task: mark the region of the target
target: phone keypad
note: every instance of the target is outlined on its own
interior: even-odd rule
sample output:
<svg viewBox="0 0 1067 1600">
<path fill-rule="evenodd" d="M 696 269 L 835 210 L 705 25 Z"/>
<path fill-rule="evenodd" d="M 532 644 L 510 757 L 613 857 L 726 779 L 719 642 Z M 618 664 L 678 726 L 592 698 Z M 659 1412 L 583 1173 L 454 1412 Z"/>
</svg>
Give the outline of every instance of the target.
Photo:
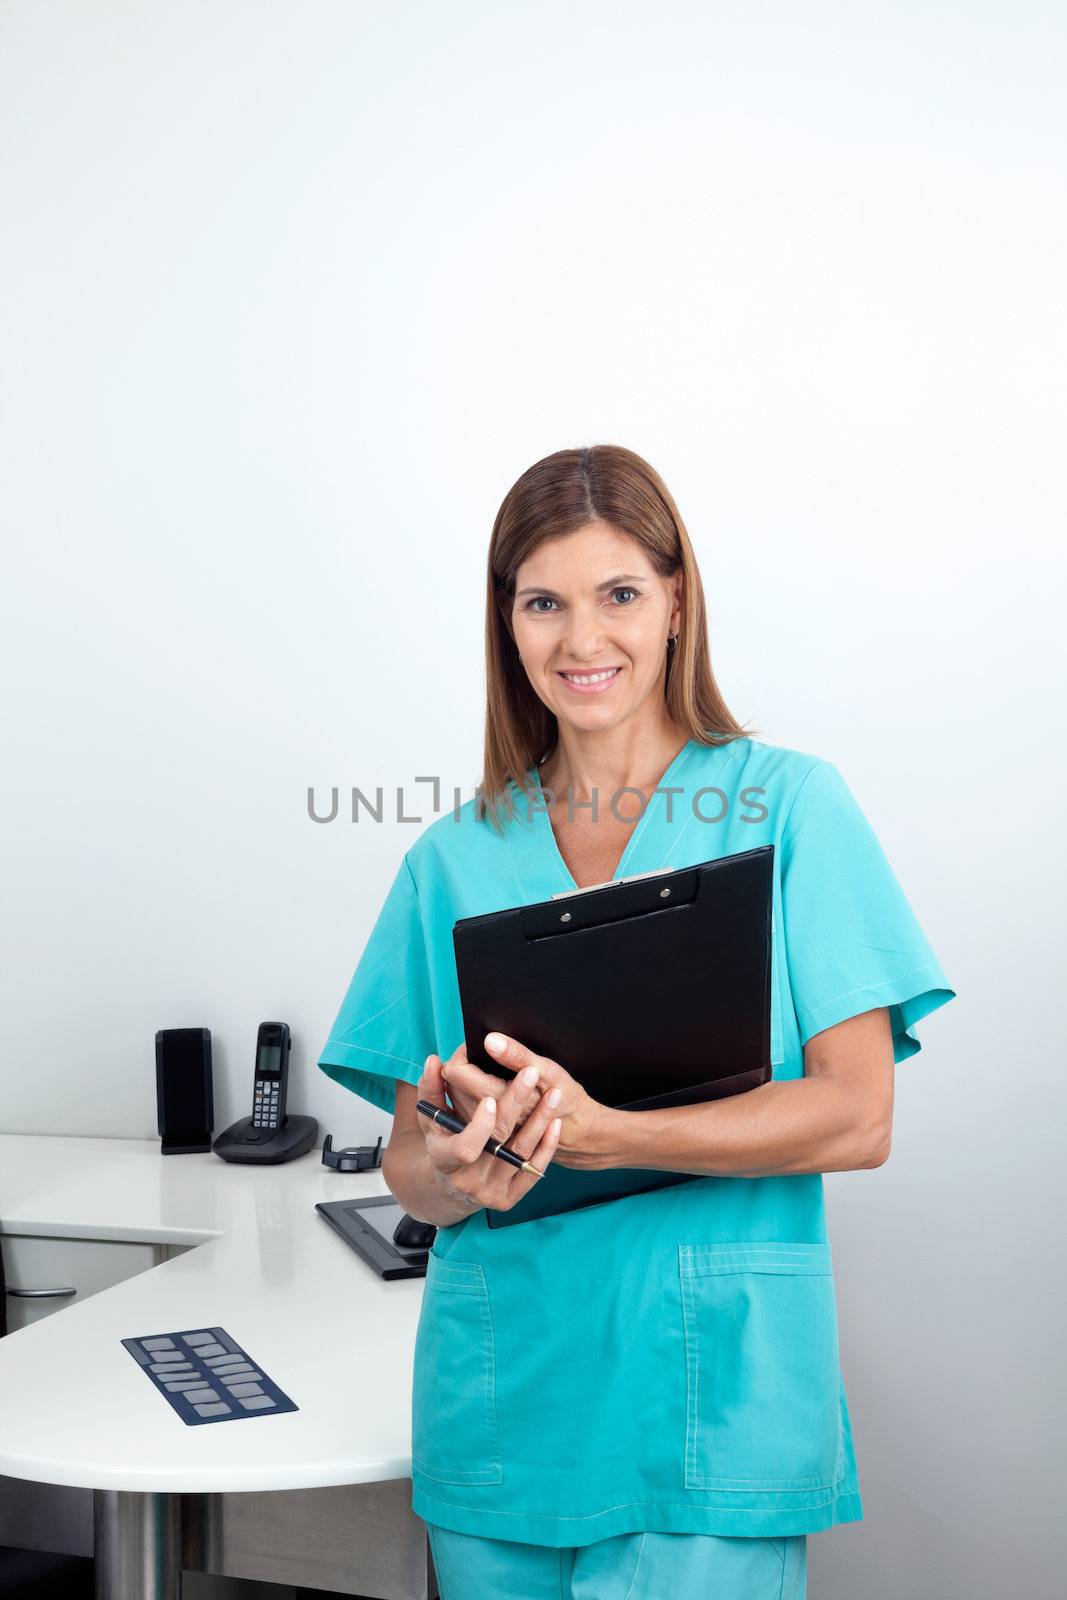
<svg viewBox="0 0 1067 1600">
<path fill-rule="evenodd" d="M 279 1125 L 280 1085 L 278 1081 L 270 1082 L 259 1080 L 255 1086 L 252 1125 L 261 1128 L 276 1129 Z"/>
<path fill-rule="evenodd" d="M 197 1329 L 121 1341 L 145 1373 L 187 1424 L 229 1420 L 252 1414 L 267 1414 L 298 1410 L 297 1405 L 251 1362 L 244 1350 L 221 1328 Z"/>
</svg>

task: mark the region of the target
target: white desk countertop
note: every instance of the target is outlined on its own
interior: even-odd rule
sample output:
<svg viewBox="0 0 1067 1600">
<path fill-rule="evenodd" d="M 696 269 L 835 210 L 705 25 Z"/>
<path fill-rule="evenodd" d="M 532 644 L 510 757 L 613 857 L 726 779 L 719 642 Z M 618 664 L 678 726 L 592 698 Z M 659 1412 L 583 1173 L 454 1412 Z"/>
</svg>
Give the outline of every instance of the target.
<svg viewBox="0 0 1067 1600">
<path fill-rule="evenodd" d="M 409 1476 L 411 1373 L 423 1278 L 382 1281 L 313 1208 L 317 1201 L 388 1193 L 381 1171 L 343 1174 L 324 1167 L 317 1148 L 287 1164 L 259 1167 L 226 1163 L 211 1152 L 162 1156 L 158 1140 L 0 1135 L 0 1233 L 173 1243 L 196 1248 L 0 1338 L 0 1474 L 43 1482 L 109 1489 L 166 1492 L 261 1491 L 379 1481 Z M 296 1412 L 204 1426 L 186 1426 L 120 1342 L 121 1338 L 221 1325 L 300 1408 Z"/>
</svg>

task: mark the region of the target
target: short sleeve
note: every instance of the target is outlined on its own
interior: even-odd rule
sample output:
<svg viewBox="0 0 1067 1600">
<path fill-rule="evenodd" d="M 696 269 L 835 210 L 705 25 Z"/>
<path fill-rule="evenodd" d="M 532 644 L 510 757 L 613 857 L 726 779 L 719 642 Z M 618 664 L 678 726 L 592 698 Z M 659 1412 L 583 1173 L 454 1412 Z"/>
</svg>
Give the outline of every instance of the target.
<svg viewBox="0 0 1067 1600">
<path fill-rule="evenodd" d="M 795 796 L 781 836 L 781 885 L 786 958 L 802 1046 L 812 1035 L 866 1010 L 889 1007 L 895 1063 L 916 1054 L 922 1046 L 913 1029 L 919 1020 L 955 997 L 874 831 L 841 774 L 831 762 L 819 761 L 805 775 Z"/>
<path fill-rule="evenodd" d="M 428 959 L 417 886 L 405 854 L 361 956 L 317 1064 L 332 1079 L 386 1111 L 395 1111 L 395 1079 L 417 1083 L 427 1056 L 436 1046 Z"/>
</svg>

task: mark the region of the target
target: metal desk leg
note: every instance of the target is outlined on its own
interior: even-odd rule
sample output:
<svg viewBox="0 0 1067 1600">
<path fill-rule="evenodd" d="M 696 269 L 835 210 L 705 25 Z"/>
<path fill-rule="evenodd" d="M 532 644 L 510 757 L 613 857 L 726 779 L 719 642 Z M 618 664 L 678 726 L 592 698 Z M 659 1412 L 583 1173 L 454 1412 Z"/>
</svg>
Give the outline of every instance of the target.
<svg viewBox="0 0 1067 1600">
<path fill-rule="evenodd" d="M 95 1586 L 96 1600 L 181 1600 L 181 1495 L 94 1489 L 93 1494 L 94 1526 Z"/>
<path fill-rule="evenodd" d="M 182 1553 L 181 1565 L 183 1569 L 206 1574 L 224 1575 L 223 1512 L 223 1495 L 219 1493 L 183 1493 L 181 1497 Z"/>
</svg>

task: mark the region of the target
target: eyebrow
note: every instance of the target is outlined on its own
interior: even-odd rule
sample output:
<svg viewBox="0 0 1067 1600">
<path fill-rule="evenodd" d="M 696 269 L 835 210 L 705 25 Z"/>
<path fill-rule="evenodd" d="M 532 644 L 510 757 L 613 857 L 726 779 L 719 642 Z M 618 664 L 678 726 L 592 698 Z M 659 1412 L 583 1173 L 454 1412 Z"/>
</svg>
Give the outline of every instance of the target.
<svg viewBox="0 0 1067 1600">
<path fill-rule="evenodd" d="M 623 573 L 610 578 L 597 585 L 597 591 L 608 590 L 624 582 L 646 582 L 648 577 L 640 575 Z M 515 593 L 516 600 L 527 594 L 534 594 L 543 595 L 557 599 L 561 598 L 556 592 L 544 586 L 526 586 Z"/>
</svg>

